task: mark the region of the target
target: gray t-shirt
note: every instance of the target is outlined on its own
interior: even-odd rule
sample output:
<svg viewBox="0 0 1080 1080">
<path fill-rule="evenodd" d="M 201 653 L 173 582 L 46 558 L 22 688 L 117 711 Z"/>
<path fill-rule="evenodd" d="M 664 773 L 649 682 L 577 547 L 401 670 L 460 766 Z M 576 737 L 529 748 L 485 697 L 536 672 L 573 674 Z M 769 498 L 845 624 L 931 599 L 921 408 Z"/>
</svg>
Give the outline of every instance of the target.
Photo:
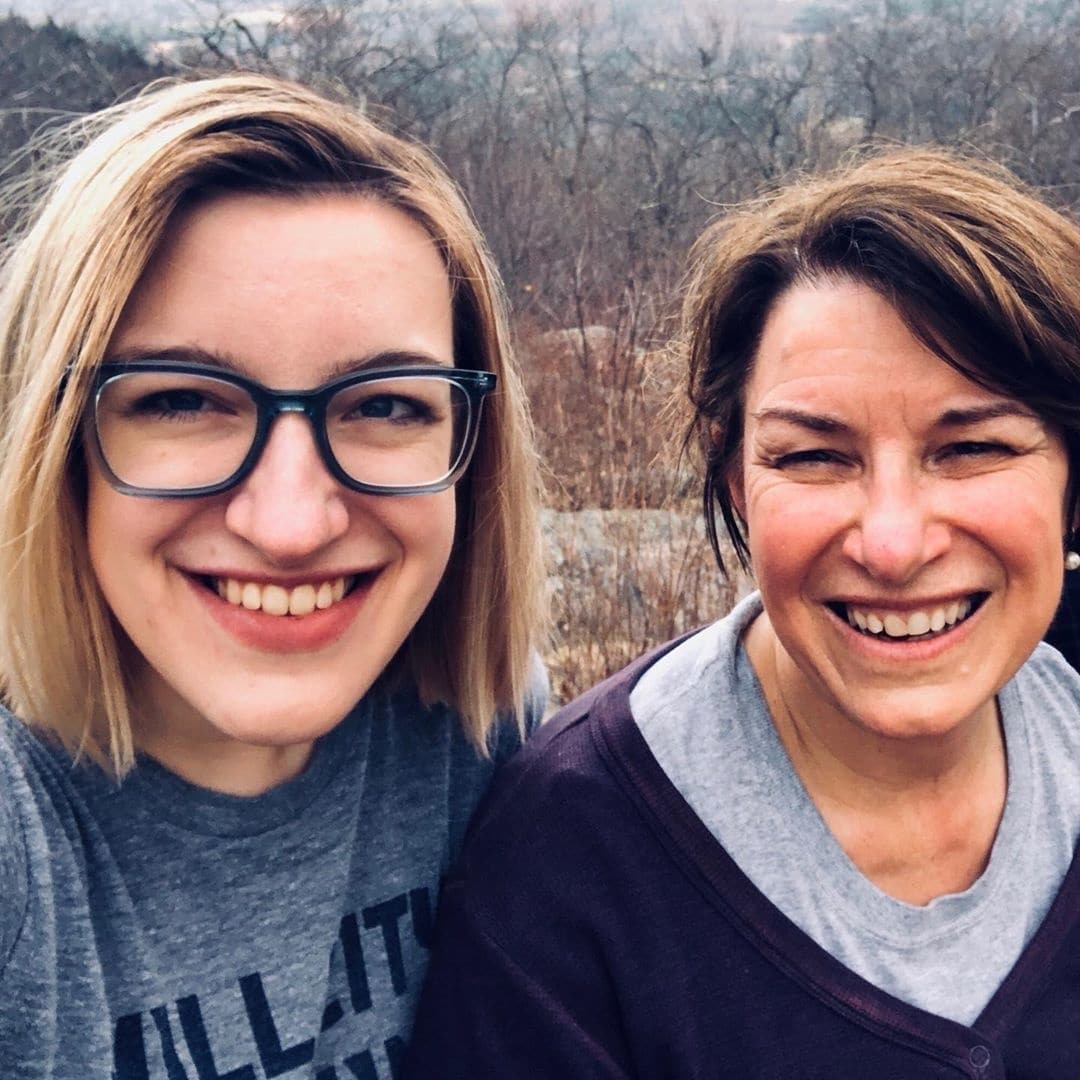
<svg viewBox="0 0 1080 1080">
<path fill-rule="evenodd" d="M 894 996 L 930 1012 L 970 1025 L 980 1014 L 1044 918 L 1070 865 L 1080 826 L 1080 677 L 1054 650 L 1043 644 L 998 696 L 1006 743 L 1009 784 L 1004 812 L 986 870 L 970 888 L 917 907 L 892 898 L 865 879 L 838 844 L 796 774 L 771 721 L 757 678 L 740 643 L 741 634 L 762 608 L 757 594 L 744 599 L 729 616 L 676 647 L 648 670 L 630 695 L 632 713 L 654 756 L 678 790 L 751 881 L 796 925 L 853 971 Z"/>
<path fill-rule="evenodd" d="M 234 797 L 194 787 L 147 758 L 118 786 L 93 766 L 72 766 L 69 757 L 5 713 L 0 713 L 0 1076 L 5 1080 L 259 1080 L 276 1077 L 328 1080 L 390 1080 L 396 1073 L 425 966 L 438 887 L 493 767 L 468 745 L 453 714 L 444 708 L 424 709 L 410 692 L 391 698 L 374 692 L 316 746 L 308 768 L 292 781 L 255 798 Z M 506 724 L 500 746 L 509 751 L 517 739 Z M 539 692 L 530 705 L 538 712 L 544 702 Z"/>
</svg>

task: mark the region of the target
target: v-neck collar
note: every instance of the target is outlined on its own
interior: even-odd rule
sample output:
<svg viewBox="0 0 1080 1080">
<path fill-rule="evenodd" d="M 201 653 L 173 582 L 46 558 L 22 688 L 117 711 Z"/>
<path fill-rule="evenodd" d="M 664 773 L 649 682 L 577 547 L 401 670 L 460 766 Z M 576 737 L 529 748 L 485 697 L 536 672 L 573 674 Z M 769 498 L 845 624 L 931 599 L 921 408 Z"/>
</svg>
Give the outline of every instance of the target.
<svg viewBox="0 0 1080 1080">
<path fill-rule="evenodd" d="M 691 635 L 686 635 L 639 659 L 589 697 L 590 728 L 596 749 L 630 799 L 662 828 L 680 856 L 678 861 L 684 873 L 695 878 L 704 895 L 768 959 L 807 990 L 845 1016 L 876 1033 L 907 1044 L 914 1043 L 954 1065 L 968 1067 L 973 1044 L 1002 1042 L 1045 983 L 1065 940 L 1080 919 L 1080 863 L 1075 854 L 1065 878 L 1046 917 L 999 988 L 970 1028 L 903 1002 L 865 980 L 828 953 L 777 908 L 739 868 L 664 773 L 632 717 L 629 698 L 633 686 L 650 665 Z"/>
</svg>

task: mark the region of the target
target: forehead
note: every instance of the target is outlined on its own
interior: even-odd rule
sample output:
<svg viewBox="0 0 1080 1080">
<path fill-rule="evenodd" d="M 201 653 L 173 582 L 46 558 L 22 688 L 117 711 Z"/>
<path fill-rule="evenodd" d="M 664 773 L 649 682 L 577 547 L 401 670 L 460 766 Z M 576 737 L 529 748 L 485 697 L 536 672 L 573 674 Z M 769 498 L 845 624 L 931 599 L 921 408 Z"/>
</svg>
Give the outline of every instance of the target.
<svg viewBox="0 0 1080 1080">
<path fill-rule="evenodd" d="M 281 384 L 286 375 L 295 386 L 311 381 L 321 371 L 383 351 L 415 352 L 431 356 L 433 362 L 453 363 L 450 282 L 440 253 L 430 235 L 404 211 L 363 195 L 336 192 L 296 196 L 275 194 L 224 194 L 178 214 L 125 307 L 109 352 L 195 348 L 219 356 L 263 380 Z M 297 384 L 298 367 L 310 373 Z"/>
<path fill-rule="evenodd" d="M 878 420 L 939 408 L 947 399 L 951 405 L 977 405 L 1002 398 L 976 384 L 935 355 L 912 334 L 896 310 L 870 287 L 848 281 L 795 286 L 780 296 L 765 323 L 746 389 L 746 408 L 748 420 L 763 409 L 789 405 L 857 413 L 869 410 Z"/>
</svg>

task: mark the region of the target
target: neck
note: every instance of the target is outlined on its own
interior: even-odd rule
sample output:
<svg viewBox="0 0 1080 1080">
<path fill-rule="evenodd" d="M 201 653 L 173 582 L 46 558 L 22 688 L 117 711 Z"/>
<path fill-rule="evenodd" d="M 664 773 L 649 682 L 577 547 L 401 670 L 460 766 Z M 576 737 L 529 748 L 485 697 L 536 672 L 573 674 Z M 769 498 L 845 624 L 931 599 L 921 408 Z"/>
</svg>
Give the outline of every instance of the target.
<svg viewBox="0 0 1080 1080">
<path fill-rule="evenodd" d="M 746 632 L 745 644 L 779 737 L 801 782 L 839 844 L 866 877 L 888 894 L 911 903 L 926 903 L 938 895 L 966 890 L 985 869 L 1004 806 L 1007 783 L 1005 748 L 995 700 L 940 733 L 907 737 L 885 735 L 866 726 L 818 693 L 784 650 L 763 613 Z"/>
<path fill-rule="evenodd" d="M 820 785 L 845 793 L 849 800 L 861 790 L 873 804 L 890 792 L 901 795 L 967 783 L 974 767 L 987 758 L 1003 754 L 1004 748 L 996 702 L 992 697 L 970 716 L 961 717 L 945 731 L 902 737 L 877 731 L 844 711 L 842 702 L 832 702 L 814 687 L 783 648 L 764 612 L 748 629 L 744 642 L 778 733 L 801 778 L 809 775 Z"/>
<path fill-rule="evenodd" d="M 312 744 L 277 747 L 257 746 L 224 739 L 213 741 L 187 737 L 173 733 L 163 737 L 146 736 L 141 732 L 139 749 L 188 782 L 203 788 L 229 795 L 251 797 L 260 795 L 294 778 L 304 770 L 311 756 Z"/>
<path fill-rule="evenodd" d="M 186 701 L 182 699 L 148 667 L 144 666 L 136 682 L 136 739 L 139 750 L 153 758 L 172 772 L 195 785 L 225 794 L 240 796 L 258 796 L 299 775 L 308 764 L 314 745 L 312 741 L 283 745 L 262 745 L 235 737 L 218 728 Z"/>
</svg>

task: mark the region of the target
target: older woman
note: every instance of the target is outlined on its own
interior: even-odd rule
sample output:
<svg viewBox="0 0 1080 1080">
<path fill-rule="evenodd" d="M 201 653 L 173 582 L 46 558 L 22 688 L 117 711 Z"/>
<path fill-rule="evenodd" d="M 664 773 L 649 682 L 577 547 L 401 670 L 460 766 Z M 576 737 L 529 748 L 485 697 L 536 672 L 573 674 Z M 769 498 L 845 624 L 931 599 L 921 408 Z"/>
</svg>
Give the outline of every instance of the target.
<svg viewBox="0 0 1080 1080">
<path fill-rule="evenodd" d="M 685 313 L 695 425 L 706 446 L 705 500 L 714 541 L 717 509 L 737 554 L 752 566 L 760 589 L 717 624 L 658 650 L 569 706 L 506 771 L 475 823 L 460 871 L 444 889 L 445 908 L 414 1037 L 412 1077 L 779 1078 L 1074 1077 L 1080 1069 L 1080 865 L 1073 856 L 1080 825 L 1080 680 L 1055 651 L 1039 645 L 1057 606 L 1077 510 L 1075 482 L 1080 466 L 1080 230 L 1000 172 L 935 152 L 910 150 L 876 157 L 844 172 L 791 187 L 716 224 L 699 242 Z"/>
</svg>

